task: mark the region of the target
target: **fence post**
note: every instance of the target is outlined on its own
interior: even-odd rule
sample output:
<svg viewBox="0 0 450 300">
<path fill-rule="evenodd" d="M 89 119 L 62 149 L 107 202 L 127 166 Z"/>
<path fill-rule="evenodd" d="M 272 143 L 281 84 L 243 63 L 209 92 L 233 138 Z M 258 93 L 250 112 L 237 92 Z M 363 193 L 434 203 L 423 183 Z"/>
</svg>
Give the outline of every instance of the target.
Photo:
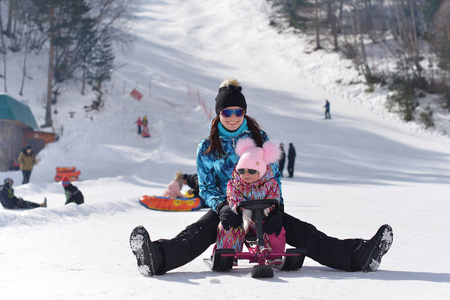
<svg viewBox="0 0 450 300">
<path fill-rule="evenodd" d="M 210 120 L 212 116 L 211 110 L 209 110 L 205 102 L 202 98 L 198 89 L 196 94 L 195 96 L 189 84 L 188 82 L 187 87 L 188 91 L 188 95 L 190 99 L 196 101 L 199 106 L 201 107 L 205 114 Z"/>
</svg>

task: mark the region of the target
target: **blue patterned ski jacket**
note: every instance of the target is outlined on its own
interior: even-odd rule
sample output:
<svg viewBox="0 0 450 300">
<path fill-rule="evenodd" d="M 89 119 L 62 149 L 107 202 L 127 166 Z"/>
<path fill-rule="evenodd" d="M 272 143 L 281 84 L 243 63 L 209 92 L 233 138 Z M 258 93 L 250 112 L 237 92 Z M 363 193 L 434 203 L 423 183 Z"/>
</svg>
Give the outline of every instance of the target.
<svg viewBox="0 0 450 300">
<path fill-rule="evenodd" d="M 220 137 L 225 155 L 221 158 L 211 153 L 206 155 L 205 152 L 211 143 L 207 138 L 200 141 L 197 153 L 197 170 L 200 193 L 199 194 L 205 201 L 207 205 L 217 212 L 217 208 L 220 203 L 227 200 L 226 193 L 228 180 L 229 181 L 232 177 L 233 170 L 239 159 L 235 153 L 235 145 L 238 140 L 245 137 L 251 137 L 251 133 L 248 129 L 235 137 L 223 136 L 221 135 Z M 281 201 L 282 203 L 281 188 L 281 177 L 278 168 L 278 162 L 270 165 L 274 174 L 274 177 L 279 184 L 280 190 Z M 267 134 L 262 131 L 263 141 L 267 141 L 268 139 Z"/>
</svg>

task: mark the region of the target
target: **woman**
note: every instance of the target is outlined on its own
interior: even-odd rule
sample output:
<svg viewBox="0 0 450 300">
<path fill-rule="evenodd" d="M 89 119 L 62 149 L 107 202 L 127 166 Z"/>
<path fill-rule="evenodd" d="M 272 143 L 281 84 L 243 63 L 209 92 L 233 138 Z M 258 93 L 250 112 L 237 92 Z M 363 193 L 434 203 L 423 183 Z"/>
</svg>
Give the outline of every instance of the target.
<svg viewBox="0 0 450 300">
<path fill-rule="evenodd" d="M 267 134 L 261 130 L 257 122 L 246 114 L 247 106 L 245 98 L 237 81 L 233 79 L 228 79 L 221 83 L 216 100 L 215 110 L 217 115 L 212 121 L 209 137 L 200 142 L 197 155 L 197 170 L 201 196 L 211 209 L 201 218 L 196 222 L 188 226 L 173 239 L 162 239 L 152 242 L 146 229 L 142 226 L 136 227 L 132 232 L 130 238 L 130 246 L 136 257 L 139 271 L 145 276 L 161 275 L 168 271 L 184 265 L 197 257 L 216 241 L 217 227 L 220 220 L 225 229 L 236 228 L 242 224 L 242 218 L 231 210 L 226 200 L 226 188 L 238 159 L 234 149 L 236 141 L 245 137 L 251 137 L 258 147 L 262 147 L 264 141 L 268 140 Z M 297 219 L 285 213 L 281 208 L 270 214 L 264 225 L 264 233 L 280 235 L 281 227 L 285 227 L 287 244 L 299 248 L 306 248 L 307 256 L 322 264 L 337 269 L 348 271 L 376 271 L 382 257 L 388 250 L 392 242 L 392 230 L 389 225 L 383 225 L 371 240 L 354 239 L 340 240 L 336 238 L 330 237 L 319 231 L 312 225 Z M 280 187 L 280 176 L 277 163 L 269 165 Z"/>
<path fill-rule="evenodd" d="M 19 154 L 18 161 L 20 164 L 20 168 L 22 172 L 23 176 L 23 179 L 22 184 L 30 183 L 29 182 L 29 181 L 31 174 L 34 165 L 38 163 L 39 162 L 35 159 L 35 155 L 31 148 L 31 146 L 27 146 L 27 147 L 23 149 L 23 151 Z"/>
</svg>

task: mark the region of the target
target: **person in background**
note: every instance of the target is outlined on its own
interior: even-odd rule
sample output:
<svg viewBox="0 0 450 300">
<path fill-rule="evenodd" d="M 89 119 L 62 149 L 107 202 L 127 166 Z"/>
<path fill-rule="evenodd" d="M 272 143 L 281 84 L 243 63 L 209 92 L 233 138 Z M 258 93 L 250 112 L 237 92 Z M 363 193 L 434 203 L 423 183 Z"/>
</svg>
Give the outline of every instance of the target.
<svg viewBox="0 0 450 300">
<path fill-rule="evenodd" d="M 12 188 L 14 181 L 10 178 L 4 178 L 4 185 L 0 187 L 1 192 L 0 194 L 0 198 L 2 206 L 6 209 L 30 209 L 40 207 L 47 207 L 47 202 L 46 197 L 43 203 L 39 204 L 25 200 L 21 197 L 16 197 L 14 194 L 14 189 Z"/>
<path fill-rule="evenodd" d="M 138 135 L 141 135 L 141 127 L 143 124 L 143 122 L 142 122 L 140 117 L 138 117 L 138 120 L 134 123 L 137 123 Z"/>
<path fill-rule="evenodd" d="M 294 172 L 294 167 L 296 155 L 296 152 L 294 147 L 292 143 L 289 143 L 288 154 L 288 164 L 287 168 L 288 172 L 288 178 L 293 178 Z"/>
<path fill-rule="evenodd" d="M 325 110 L 325 119 L 331 119 L 330 112 L 330 104 L 328 100 L 326 100 L 326 102 L 324 106 Z"/>
<path fill-rule="evenodd" d="M 286 154 L 284 148 L 284 144 L 282 143 L 280 143 L 280 150 L 281 154 L 279 162 L 278 161 L 279 167 L 279 171 L 282 178 L 283 176 L 283 172 L 285 164 L 286 158 Z"/>
<path fill-rule="evenodd" d="M 184 184 L 190 187 L 190 188 L 187 192 L 190 197 L 195 197 L 200 199 L 201 201 L 201 208 L 208 208 L 208 207 L 203 199 L 199 195 L 199 189 L 198 178 L 197 174 L 193 174 L 187 175 L 189 174 L 184 174 L 183 177 L 183 184 Z"/>
<path fill-rule="evenodd" d="M 185 198 L 185 197 L 181 192 L 181 190 L 183 186 L 183 175 L 180 171 L 176 171 L 174 180 L 171 181 L 167 187 L 163 194 L 163 197 L 174 198 Z"/>
<path fill-rule="evenodd" d="M 146 115 L 143 117 L 142 124 L 143 127 L 142 131 L 142 135 L 149 135 L 148 120 L 147 116 Z"/>
<path fill-rule="evenodd" d="M 84 203 L 84 197 L 80 190 L 75 186 L 72 184 L 70 179 L 66 176 L 64 176 L 61 180 L 62 185 L 64 189 L 66 198 L 66 202 L 65 205 L 69 204 L 70 203 L 75 203 L 79 205 Z"/>
<path fill-rule="evenodd" d="M 39 162 L 35 159 L 35 155 L 31 148 L 31 146 L 26 146 L 20 154 L 19 153 L 18 161 L 20 165 L 20 171 L 21 169 L 23 175 L 23 179 L 22 184 L 30 183 L 29 182 L 30 177 L 34 166 Z"/>
</svg>

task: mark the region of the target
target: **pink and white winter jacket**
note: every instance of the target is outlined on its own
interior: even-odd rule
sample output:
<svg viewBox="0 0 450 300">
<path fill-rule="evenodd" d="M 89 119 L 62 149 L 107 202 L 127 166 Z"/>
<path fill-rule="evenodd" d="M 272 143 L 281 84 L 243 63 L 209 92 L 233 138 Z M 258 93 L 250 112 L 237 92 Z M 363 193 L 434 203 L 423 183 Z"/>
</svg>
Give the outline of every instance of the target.
<svg viewBox="0 0 450 300">
<path fill-rule="evenodd" d="M 275 199 L 280 200 L 280 190 L 279 185 L 277 181 L 274 177 L 274 172 L 273 174 L 272 168 L 268 167 L 265 174 L 259 180 L 252 184 L 249 184 L 241 180 L 239 175 L 235 169 L 233 172 L 233 178 L 228 182 L 227 187 L 227 200 L 232 210 L 237 213 L 236 206 L 237 208 L 237 204 L 243 201 L 263 199 Z"/>
<path fill-rule="evenodd" d="M 166 191 L 163 194 L 164 197 L 175 198 L 182 198 L 186 197 L 182 194 L 181 193 L 181 189 L 180 185 L 177 181 L 173 180 L 174 181 L 171 181 L 167 187 Z"/>
</svg>

